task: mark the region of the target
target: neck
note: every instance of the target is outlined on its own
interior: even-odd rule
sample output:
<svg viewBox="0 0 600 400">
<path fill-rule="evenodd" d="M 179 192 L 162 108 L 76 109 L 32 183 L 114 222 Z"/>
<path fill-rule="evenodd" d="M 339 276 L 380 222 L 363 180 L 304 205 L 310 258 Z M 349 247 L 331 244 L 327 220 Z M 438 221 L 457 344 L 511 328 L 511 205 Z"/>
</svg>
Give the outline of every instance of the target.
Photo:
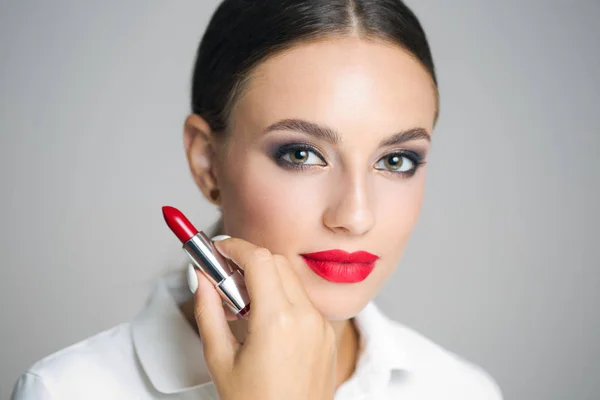
<svg viewBox="0 0 600 400">
<path fill-rule="evenodd" d="M 348 320 L 336 321 L 330 322 L 334 330 L 336 337 L 337 351 L 336 374 L 336 389 L 347 380 L 351 377 L 354 372 L 359 350 L 359 333 L 352 318 Z M 235 320 L 228 323 L 235 337 L 243 344 L 247 333 L 247 320 Z M 193 308 L 194 306 L 193 299 L 189 299 L 191 300 L 181 304 L 180 308 L 186 318 L 198 333 L 198 328 L 195 320 Z"/>
</svg>

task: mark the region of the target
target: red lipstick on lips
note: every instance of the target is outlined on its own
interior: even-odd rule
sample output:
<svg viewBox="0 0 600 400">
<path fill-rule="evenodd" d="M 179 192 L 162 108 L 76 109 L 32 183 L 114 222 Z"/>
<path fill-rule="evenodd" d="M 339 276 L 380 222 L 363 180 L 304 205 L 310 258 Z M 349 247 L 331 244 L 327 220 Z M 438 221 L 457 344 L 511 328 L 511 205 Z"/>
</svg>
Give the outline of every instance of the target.
<svg viewBox="0 0 600 400">
<path fill-rule="evenodd" d="M 376 260 L 380 257 L 364 251 L 358 251 L 351 254 L 341 250 L 329 250 L 313 253 L 301 254 L 306 263 L 316 274 L 329 281 L 339 283 L 356 283 L 362 281 L 367 278 L 374 268 Z"/>
</svg>

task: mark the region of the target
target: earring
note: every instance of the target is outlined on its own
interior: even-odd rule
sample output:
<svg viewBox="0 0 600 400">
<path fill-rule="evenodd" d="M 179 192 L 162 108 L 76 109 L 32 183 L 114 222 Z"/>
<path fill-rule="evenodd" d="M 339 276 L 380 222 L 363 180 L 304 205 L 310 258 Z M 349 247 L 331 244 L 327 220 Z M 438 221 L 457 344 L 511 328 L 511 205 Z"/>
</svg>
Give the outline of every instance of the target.
<svg viewBox="0 0 600 400">
<path fill-rule="evenodd" d="M 220 197 L 220 190 L 217 188 L 215 188 L 211 190 L 209 194 L 211 199 L 214 201 L 218 201 Z"/>
</svg>

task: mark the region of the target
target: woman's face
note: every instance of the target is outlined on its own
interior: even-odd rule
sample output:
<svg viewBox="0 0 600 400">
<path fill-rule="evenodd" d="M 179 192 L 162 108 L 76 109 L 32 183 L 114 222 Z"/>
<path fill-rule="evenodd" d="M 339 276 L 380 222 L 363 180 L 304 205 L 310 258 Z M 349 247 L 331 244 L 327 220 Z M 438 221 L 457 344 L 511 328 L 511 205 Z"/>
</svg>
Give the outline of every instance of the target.
<svg viewBox="0 0 600 400">
<path fill-rule="evenodd" d="M 346 319 L 355 315 L 374 297 L 396 267 L 420 212 L 425 182 L 425 167 L 417 164 L 426 160 L 436 111 L 436 96 L 432 80 L 424 68 L 411 56 L 399 47 L 381 42 L 368 42 L 353 38 L 342 38 L 300 45 L 267 61 L 255 69 L 244 94 L 237 102 L 231 118 L 231 135 L 223 141 L 213 170 L 220 190 L 225 233 L 247 240 L 288 258 L 315 306 L 330 320 Z M 301 255 L 330 249 L 340 249 L 348 252 L 367 251 L 379 257 L 371 274 L 363 281 L 352 283 L 337 283 L 324 279 L 311 270 Z M 408 133 L 409 140 L 388 143 L 399 133 Z M 330 132 L 328 136 L 316 135 L 317 128 Z"/>
</svg>

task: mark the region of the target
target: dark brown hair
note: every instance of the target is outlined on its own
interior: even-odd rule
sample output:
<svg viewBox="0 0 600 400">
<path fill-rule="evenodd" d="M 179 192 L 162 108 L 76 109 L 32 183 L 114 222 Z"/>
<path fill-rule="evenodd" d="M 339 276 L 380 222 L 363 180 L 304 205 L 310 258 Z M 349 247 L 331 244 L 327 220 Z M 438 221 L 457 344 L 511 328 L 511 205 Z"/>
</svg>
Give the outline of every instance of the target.
<svg viewBox="0 0 600 400">
<path fill-rule="evenodd" d="M 224 0 L 216 10 L 200 43 L 192 79 L 191 102 L 192 112 L 201 116 L 207 121 L 214 132 L 226 131 L 229 118 L 234 105 L 249 78 L 253 68 L 268 58 L 301 42 L 351 34 L 367 39 L 383 40 L 398 45 L 413 55 L 429 73 L 437 90 L 437 80 L 433 61 L 428 41 L 419 21 L 412 11 L 400 0 Z"/>
</svg>

